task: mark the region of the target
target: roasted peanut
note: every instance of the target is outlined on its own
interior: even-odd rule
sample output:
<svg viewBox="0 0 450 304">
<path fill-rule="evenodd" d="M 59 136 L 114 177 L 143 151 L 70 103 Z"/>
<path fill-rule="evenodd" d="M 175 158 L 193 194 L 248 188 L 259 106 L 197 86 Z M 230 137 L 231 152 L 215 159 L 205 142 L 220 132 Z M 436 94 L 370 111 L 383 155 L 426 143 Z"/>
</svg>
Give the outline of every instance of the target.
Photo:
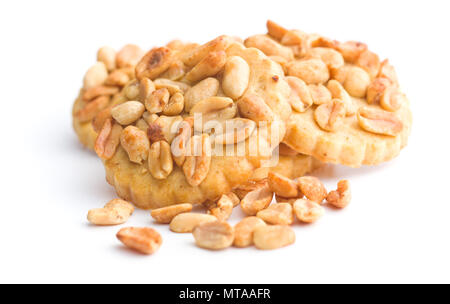
<svg viewBox="0 0 450 304">
<path fill-rule="evenodd" d="M 279 154 L 283 156 L 295 156 L 299 154 L 299 152 L 298 152 L 287 145 L 283 143 L 280 143 L 279 148 Z"/>
<path fill-rule="evenodd" d="M 356 107 L 351 97 L 339 82 L 335 80 L 330 80 L 327 85 L 327 88 L 331 93 L 333 99 L 338 99 L 345 103 L 345 108 L 346 116 L 350 116 L 354 115 L 356 111 Z"/>
<path fill-rule="evenodd" d="M 142 161 L 147 159 L 148 157 L 150 146 L 149 140 L 146 133 L 138 128 L 133 126 L 127 126 L 122 132 L 120 139 L 121 145 L 127 153 L 131 162 L 142 164 Z"/>
<path fill-rule="evenodd" d="M 187 150 L 188 154 L 183 165 L 183 171 L 185 175 L 187 181 L 191 186 L 195 187 L 201 184 L 208 174 L 210 168 L 211 160 L 211 144 L 209 136 L 205 134 L 200 135 L 192 136 L 187 145 Z"/>
<path fill-rule="evenodd" d="M 281 248 L 293 244 L 295 241 L 295 234 L 292 228 L 288 226 L 282 225 L 276 225 L 272 226 L 260 226 L 255 229 L 253 233 L 253 240 L 255 245 L 258 249 L 265 250 L 271 250 Z"/>
<path fill-rule="evenodd" d="M 230 193 L 226 194 L 231 201 L 233 205 L 233 208 L 237 207 L 240 203 L 240 198 L 233 192 L 228 192 Z"/>
<path fill-rule="evenodd" d="M 346 62 L 353 63 L 355 63 L 362 53 L 367 50 L 367 45 L 363 43 L 354 41 L 349 41 L 347 42 L 341 43 L 337 43 L 336 48 L 343 56 Z"/>
<path fill-rule="evenodd" d="M 93 209 L 88 212 L 87 218 L 89 222 L 95 225 L 107 226 L 110 225 L 117 225 L 125 223 L 134 212 L 134 207 L 130 203 L 120 199 L 114 199 L 107 203 L 103 208 L 97 209 Z"/>
<path fill-rule="evenodd" d="M 335 50 L 331 48 L 315 47 L 317 48 L 312 48 L 308 50 L 306 54 L 306 58 L 316 58 L 320 59 L 326 64 L 329 69 L 337 69 L 341 67 L 345 64 L 343 56 L 338 52 Z"/>
<path fill-rule="evenodd" d="M 88 103 L 81 109 L 75 113 L 75 117 L 82 123 L 87 122 L 91 120 L 101 111 L 107 107 L 110 101 L 110 97 L 108 96 L 101 96 L 96 98 Z"/>
<path fill-rule="evenodd" d="M 190 110 L 190 115 L 201 114 L 202 121 L 202 125 L 194 125 L 197 131 L 203 131 L 198 129 L 200 126 L 203 130 L 203 126 L 209 121 L 213 120 L 219 122 L 224 122 L 236 116 L 237 108 L 234 103 L 232 99 L 227 97 L 210 97 L 208 98 L 196 103 Z"/>
<path fill-rule="evenodd" d="M 348 68 L 346 76 L 343 85 L 346 91 L 352 96 L 359 98 L 365 98 L 367 91 L 367 89 L 371 82 L 371 78 L 367 72 L 361 68 L 354 66 Z"/>
<path fill-rule="evenodd" d="M 183 213 L 187 213 L 192 211 L 192 205 L 190 204 L 177 204 L 179 205 L 175 205 L 161 208 L 152 210 L 151 212 L 151 216 L 156 220 L 156 222 L 163 224 L 169 224 L 173 219 L 176 216 Z"/>
<path fill-rule="evenodd" d="M 287 198 L 280 196 L 276 195 L 275 198 L 276 202 L 279 203 L 287 203 L 291 205 L 293 205 L 297 199 L 302 198 L 303 196 L 301 193 L 298 197 L 294 198 Z"/>
<path fill-rule="evenodd" d="M 196 65 L 209 54 L 213 52 L 217 52 L 226 50 L 229 45 L 233 42 L 233 38 L 226 36 L 220 36 L 205 44 L 195 48 L 190 52 L 183 58 L 183 62 L 187 65 L 191 67 Z"/>
<path fill-rule="evenodd" d="M 178 115 L 183 111 L 184 105 L 184 97 L 182 93 L 178 92 L 171 96 L 168 103 L 163 110 L 163 114 L 166 115 L 173 116 Z"/>
<path fill-rule="evenodd" d="M 290 61 L 294 58 L 293 53 L 291 49 L 280 44 L 269 37 L 265 35 L 256 35 L 248 38 L 244 41 L 245 47 L 253 47 L 258 49 L 268 56 L 279 56 L 285 58 Z"/>
<path fill-rule="evenodd" d="M 321 217 L 323 216 L 324 212 L 324 210 L 322 206 L 321 206 L 317 203 L 316 202 L 305 199 L 297 199 L 293 205 L 293 207 L 294 211 L 297 217 L 301 222 L 308 223 L 312 223 L 316 221 Z"/>
<path fill-rule="evenodd" d="M 331 92 L 324 86 L 324 85 L 321 84 L 317 85 L 308 85 L 309 90 L 314 104 L 319 105 L 326 103 L 331 102 L 332 98 Z"/>
<path fill-rule="evenodd" d="M 148 135 L 152 143 L 160 140 L 164 140 L 171 144 L 176 135 L 177 130 L 179 125 L 184 119 L 180 116 L 166 116 L 162 115 L 157 118 L 153 123 L 149 124 Z"/>
<path fill-rule="evenodd" d="M 101 111 L 93 118 L 92 123 L 93 130 L 97 133 L 99 133 L 101 130 L 106 121 L 106 120 L 111 118 L 111 107 L 107 107 Z"/>
<path fill-rule="evenodd" d="M 241 207 L 244 212 L 245 213 L 250 216 L 254 216 L 260 211 L 268 207 L 273 199 L 273 193 L 270 189 L 268 185 L 264 185 L 252 191 L 245 195 L 241 202 Z"/>
<path fill-rule="evenodd" d="M 133 123 L 141 117 L 145 110 L 145 108 L 143 104 L 137 101 L 129 101 L 122 104 L 116 106 L 111 109 L 111 115 L 119 124 L 124 125 L 128 125 Z"/>
<path fill-rule="evenodd" d="M 403 123 L 392 113 L 381 110 L 365 107 L 361 107 L 358 112 L 357 116 L 360 127 L 366 131 L 373 133 L 382 135 L 395 136 L 399 134 L 403 129 Z"/>
<path fill-rule="evenodd" d="M 377 76 L 377 77 L 381 78 L 385 78 L 391 81 L 392 85 L 397 86 L 398 86 L 398 78 L 395 70 L 393 66 L 389 64 L 388 58 L 381 63 L 379 72 Z"/>
<path fill-rule="evenodd" d="M 351 200 L 351 193 L 350 184 L 348 180 L 342 180 L 340 181 L 339 181 L 337 186 L 337 190 L 333 191 L 331 191 L 328 195 L 326 199 L 328 203 L 337 208 L 344 208 L 349 205 L 349 204 Z"/>
<path fill-rule="evenodd" d="M 108 46 L 103 46 L 105 47 L 100 48 L 97 53 L 97 61 L 105 63 L 104 64 L 108 71 L 113 71 L 116 67 L 116 60 L 115 62 L 116 56 L 116 52 L 113 48 Z"/>
<path fill-rule="evenodd" d="M 380 100 L 380 104 L 382 108 L 388 111 L 393 112 L 394 112 L 401 108 L 401 107 L 404 102 L 404 95 L 400 92 L 398 88 L 394 86 L 391 86 L 386 89 L 383 94 Z"/>
<path fill-rule="evenodd" d="M 140 47 L 135 45 L 130 44 L 125 46 L 117 53 L 116 58 L 116 65 L 118 68 L 133 67 L 137 64 L 144 54 L 144 53 Z"/>
<path fill-rule="evenodd" d="M 142 118 L 138 120 L 135 124 L 136 127 L 143 131 L 147 134 L 149 126 L 147 122 Z"/>
<path fill-rule="evenodd" d="M 269 122 L 273 121 L 275 118 L 273 111 L 271 109 L 260 96 L 249 94 L 238 100 L 237 104 L 239 112 L 242 117 L 248 118 L 256 122 L 264 121 Z"/>
<path fill-rule="evenodd" d="M 307 46 L 306 42 L 307 42 L 308 35 L 304 32 L 299 30 L 290 30 L 285 33 L 281 39 L 281 44 L 288 46 L 292 46 L 299 47 L 301 52 L 302 53 L 298 53 L 294 52 L 296 56 L 300 55 L 304 55 L 303 51 L 304 52 Z"/>
<path fill-rule="evenodd" d="M 291 96 L 289 100 L 293 109 L 301 113 L 306 111 L 313 103 L 313 100 L 309 89 L 305 82 L 301 79 L 291 76 L 286 77 L 287 82 L 291 88 Z"/>
<path fill-rule="evenodd" d="M 214 207 L 208 210 L 208 214 L 210 214 L 214 216 L 220 221 L 225 221 L 230 217 L 234 207 L 233 202 L 228 195 L 222 195 L 220 199 L 219 199 Z"/>
<path fill-rule="evenodd" d="M 258 217 L 253 216 L 251 217 L 246 217 L 234 227 L 235 233 L 235 237 L 233 245 L 236 247 L 242 248 L 250 246 L 253 244 L 253 233 L 255 229 L 262 226 L 266 226 L 266 223 Z"/>
<path fill-rule="evenodd" d="M 148 123 L 146 124 L 150 124 L 156 122 L 156 121 L 159 117 L 159 116 L 155 114 L 151 114 L 147 111 L 143 113 L 142 118 Z"/>
<path fill-rule="evenodd" d="M 175 61 L 177 62 L 173 62 L 165 72 L 161 74 L 161 77 L 164 78 L 175 81 L 181 79 L 186 73 L 186 67 L 183 62 L 179 61 Z"/>
<path fill-rule="evenodd" d="M 184 97 L 185 101 L 185 109 L 188 113 L 198 102 L 217 95 L 219 90 L 220 85 L 219 81 L 215 78 L 206 78 L 198 83 L 192 87 L 186 92 Z"/>
<path fill-rule="evenodd" d="M 246 90 L 248 86 L 250 73 L 250 69 L 248 63 L 242 58 L 238 56 L 234 56 L 229 58 L 228 58 L 224 69 L 224 73 L 222 81 L 222 88 L 226 95 L 235 100 L 236 100 L 242 96 Z"/>
<path fill-rule="evenodd" d="M 284 37 L 283 36 L 289 31 L 276 23 L 270 20 L 268 20 L 266 24 L 266 26 L 268 30 L 269 35 L 278 40 L 280 40 Z"/>
<path fill-rule="evenodd" d="M 380 68 L 381 65 L 379 57 L 375 53 L 368 51 L 370 50 L 365 50 L 367 51 L 362 52 L 356 61 L 355 64 L 362 68 L 369 74 L 372 79 L 376 77 L 378 75 Z"/>
<path fill-rule="evenodd" d="M 115 94 L 119 92 L 119 88 L 118 88 L 114 86 L 106 86 L 100 85 L 102 86 L 93 87 L 83 92 L 82 99 L 85 101 L 89 101 L 100 96 L 110 96 Z"/>
<path fill-rule="evenodd" d="M 115 70 L 110 73 L 106 79 L 105 82 L 106 85 L 115 86 L 120 86 L 120 87 L 125 85 L 130 81 L 130 77 L 124 71 L 120 70 Z"/>
<path fill-rule="evenodd" d="M 310 200 L 318 203 L 321 204 L 324 199 L 325 199 L 327 195 L 327 191 L 325 187 L 321 181 L 317 178 L 312 176 L 303 176 L 305 177 L 301 177 L 297 178 L 297 182 L 300 190 L 304 196 L 305 196 Z"/>
<path fill-rule="evenodd" d="M 385 78 L 377 78 L 368 86 L 367 91 L 367 102 L 370 104 L 376 104 L 380 103 L 380 101 L 385 91 L 392 85 L 390 81 L 391 80 L 389 80 Z"/>
<path fill-rule="evenodd" d="M 225 145 L 236 144 L 242 142 L 249 138 L 252 135 L 256 128 L 256 123 L 251 120 L 243 118 L 235 118 L 226 121 L 225 126 L 225 130 L 223 130 L 223 133 L 216 132 L 214 138 L 214 143 L 219 144 Z"/>
<path fill-rule="evenodd" d="M 186 150 L 188 142 L 192 135 L 193 119 L 188 118 L 179 124 L 177 134 L 172 142 L 171 149 L 174 161 L 181 168 L 186 158 Z"/>
<path fill-rule="evenodd" d="M 194 213 L 183 213 L 176 215 L 170 223 L 170 231 L 178 233 L 191 233 L 195 227 L 203 223 L 212 222 L 216 222 L 217 218 L 211 215 L 206 214 Z"/>
<path fill-rule="evenodd" d="M 149 113 L 155 114 L 157 113 L 161 113 L 167 105 L 169 101 L 170 95 L 169 91 L 165 88 L 155 90 L 145 102 L 145 107 Z"/>
<path fill-rule="evenodd" d="M 139 83 L 139 100 L 144 103 L 149 102 L 153 92 L 156 90 L 154 82 L 148 78 L 145 77 L 141 79 Z"/>
<path fill-rule="evenodd" d="M 166 88 L 169 92 L 171 96 L 179 92 L 184 93 L 191 88 L 191 86 L 185 83 L 177 81 L 173 81 L 168 79 L 160 78 L 154 80 L 155 88 L 158 89 Z"/>
<path fill-rule="evenodd" d="M 290 62 L 287 66 L 288 70 L 288 75 L 298 77 L 304 81 L 308 84 L 319 84 L 327 82 L 330 76 L 328 69 L 325 63 L 318 59 L 307 59 L 305 60 L 299 60 Z"/>
<path fill-rule="evenodd" d="M 98 62 L 89 68 L 84 77 L 83 82 L 83 86 L 85 90 L 95 87 L 102 85 L 103 85 L 108 76 L 108 72 L 106 67 L 104 63 L 102 62 Z"/>
<path fill-rule="evenodd" d="M 153 254 L 159 249 L 162 244 L 162 238 L 160 234 L 155 230 L 151 228 L 145 227 L 144 228 L 128 227 L 129 228 L 124 228 L 119 231 L 116 236 L 124 245 L 132 249 L 144 254 Z"/>
<path fill-rule="evenodd" d="M 209 54 L 204 58 L 196 65 L 186 74 L 185 79 L 191 82 L 196 82 L 204 79 L 208 77 L 213 76 L 220 72 L 223 68 L 226 62 L 227 56 L 223 50 L 218 52 L 213 52 Z"/>
<path fill-rule="evenodd" d="M 214 221 L 216 222 L 208 222 L 200 224 L 194 228 L 193 233 L 194 238 L 197 245 L 202 248 L 213 250 L 221 250 L 229 247 L 233 244 L 234 238 L 234 229 L 231 225 L 226 222 Z"/>
<path fill-rule="evenodd" d="M 247 182 L 236 187 L 233 191 L 238 197 L 241 201 L 248 193 L 263 187 L 268 186 L 268 184 L 267 179 L 263 179 L 261 180 L 255 181 L 251 180 Z"/>
<path fill-rule="evenodd" d="M 94 147 L 95 151 L 100 158 L 105 160 L 109 159 L 113 157 L 120 142 L 120 136 L 123 130 L 122 126 L 118 124 L 113 122 L 111 118 L 108 118 L 105 122 L 97 137 Z"/>
<path fill-rule="evenodd" d="M 136 66 L 136 76 L 138 80 L 145 78 L 154 79 L 167 70 L 174 61 L 174 52 L 170 49 L 166 47 L 151 49 L 147 54 L 146 53 Z"/>
<path fill-rule="evenodd" d="M 257 217 L 263 220 L 267 223 L 273 225 L 291 225 L 294 220 L 293 210 L 291 205 L 287 203 L 278 203 L 270 205 L 267 209 L 262 210 L 257 213 Z"/>
<path fill-rule="evenodd" d="M 333 99 L 332 102 L 320 105 L 315 109 L 314 114 L 314 118 L 318 126 L 322 129 L 329 132 L 334 132 L 338 130 L 341 126 L 346 115 L 346 111 L 344 102 L 339 99 Z"/>
<path fill-rule="evenodd" d="M 277 195 L 288 198 L 292 198 L 297 197 L 299 196 L 299 192 L 298 187 L 296 182 L 280 174 L 273 172 L 269 172 L 267 180 L 268 180 L 268 184 L 271 191 L 273 192 Z"/>
<path fill-rule="evenodd" d="M 153 142 L 150 148 L 148 159 L 148 164 L 150 172 L 154 178 L 159 180 L 166 179 L 170 175 L 173 170 L 173 162 L 170 145 L 165 141 Z"/>
</svg>

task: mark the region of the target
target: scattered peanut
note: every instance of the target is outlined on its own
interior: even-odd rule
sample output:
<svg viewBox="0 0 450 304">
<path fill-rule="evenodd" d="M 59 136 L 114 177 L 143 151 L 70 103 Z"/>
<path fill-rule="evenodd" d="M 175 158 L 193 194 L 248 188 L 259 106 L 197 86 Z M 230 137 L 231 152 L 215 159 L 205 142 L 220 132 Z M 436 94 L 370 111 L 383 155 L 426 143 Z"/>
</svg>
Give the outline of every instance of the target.
<svg viewBox="0 0 450 304">
<path fill-rule="evenodd" d="M 333 191 L 331 191 L 328 195 L 326 199 L 328 203 L 337 208 L 344 208 L 349 205 L 349 204 L 351 200 L 351 193 L 350 184 L 348 180 L 342 180 L 340 181 L 339 181 L 337 186 L 337 190 Z"/>
<path fill-rule="evenodd" d="M 260 211 L 268 207 L 273 199 L 273 193 L 270 189 L 268 185 L 263 185 L 245 195 L 241 202 L 241 207 L 244 212 L 245 213 L 250 216 L 254 216 Z"/>
<path fill-rule="evenodd" d="M 275 225 L 273 226 L 260 226 L 255 229 L 253 233 L 253 240 L 255 245 L 258 249 L 265 250 L 271 250 L 281 248 L 293 244 L 295 241 L 295 233 L 291 227 L 283 225 Z"/>
<path fill-rule="evenodd" d="M 325 199 L 327 195 L 327 191 L 325 187 L 321 181 L 317 178 L 312 176 L 303 176 L 305 177 L 301 177 L 297 178 L 297 182 L 299 186 L 299 188 L 303 195 L 307 197 L 308 199 L 318 203 L 321 204 L 324 199 Z"/>
<path fill-rule="evenodd" d="M 155 230 L 151 228 L 146 227 L 142 228 L 132 227 L 127 227 L 129 228 L 124 228 L 119 231 L 116 236 L 124 245 L 132 249 L 144 254 L 151 254 L 155 253 L 159 249 L 162 244 L 162 238 L 160 234 Z"/>
<path fill-rule="evenodd" d="M 297 199 L 293 205 L 294 211 L 298 219 L 302 222 L 308 223 L 312 223 L 316 221 L 321 217 L 323 216 L 324 212 L 324 210 L 322 206 L 321 206 L 317 203 L 316 202 L 305 199 Z"/>
<path fill-rule="evenodd" d="M 87 218 L 89 222 L 95 225 L 107 226 L 108 225 L 117 225 L 125 223 L 134 212 L 134 207 L 130 203 L 120 199 L 114 199 L 107 203 L 104 207 L 99 209 L 93 209 L 88 212 Z"/>
<path fill-rule="evenodd" d="M 283 197 L 290 198 L 298 197 L 299 193 L 297 183 L 290 179 L 285 177 L 282 175 L 277 173 L 271 172 L 269 172 L 268 177 L 268 184 L 271 191 L 275 193 L 275 194 Z"/>
<path fill-rule="evenodd" d="M 291 205 L 287 203 L 278 203 L 270 205 L 267 209 L 262 210 L 257 213 L 257 217 L 263 220 L 267 223 L 273 225 L 291 225 L 294 220 L 293 210 Z"/>
<path fill-rule="evenodd" d="M 222 195 L 220 199 L 219 199 L 214 207 L 208 210 L 208 214 L 210 214 L 214 216 L 220 221 L 225 221 L 230 217 L 234 207 L 234 203 L 228 195 Z"/>
<path fill-rule="evenodd" d="M 212 250 L 221 250 L 229 247 L 233 244 L 234 238 L 234 229 L 231 225 L 226 222 L 214 221 L 216 222 L 209 222 L 203 223 L 195 227 L 193 231 L 193 235 L 196 243 L 199 247 Z"/>
<path fill-rule="evenodd" d="M 234 246 L 241 248 L 247 247 L 253 245 L 253 233 L 255 229 L 261 226 L 266 226 L 265 222 L 259 218 L 254 216 L 244 218 L 242 221 L 241 221 L 234 227 L 235 233 Z"/>
<path fill-rule="evenodd" d="M 170 231 L 178 233 L 191 233 L 195 227 L 203 223 L 210 222 L 217 222 L 217 218 L 214 216 L 206 214 L 194 213 L 183 213 L 176 215 L 173 219 L 170 224 Z"/>
<path fill-rule="evenodd" d="M 192 211 L 192 204 L 188 204 L 184 203 L 186 204 L 180 204 L 161 208 L 152 210 L 151 212 L 151 216 L 156 220 L 156 222 L 163 224 L 169 224 L 173 219 L 176 216 L 183 213 L 187 213 Z"/>
</svg>

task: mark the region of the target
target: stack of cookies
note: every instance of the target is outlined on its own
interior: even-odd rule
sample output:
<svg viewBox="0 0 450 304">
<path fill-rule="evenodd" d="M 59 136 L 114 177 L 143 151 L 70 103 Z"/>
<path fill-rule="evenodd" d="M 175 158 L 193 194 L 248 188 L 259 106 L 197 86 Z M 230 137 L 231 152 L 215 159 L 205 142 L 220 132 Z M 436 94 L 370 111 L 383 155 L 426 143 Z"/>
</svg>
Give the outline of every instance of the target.
<svg viewBox="0 0 450 304">
<path fill-rule="evenodd" d="M 108 47 L 101 48 L 97 55 L 98 62 L 86 72 L 83 86 L 73 108 L 73 124 L 80 141 L 89 148 L 94 150 L 104 163 L 107 181 L 115 188 L 119 197 L 100 209 L 91 210 L 88 216 L 89 222 L 99 225 L 116 225 L 125 223 L 134 210 L 130 202 L 141 209 L 151 209 L 156 221 L 169 224 L 172 232 L 192 232 L 198 246 L 209 249 L 223 249 L 233 245 L 239 247 L 255 246 L 261 249 L 279 248 L 293 243 L 296 236 L 290 227 L 296 217 L 303 222 L 312 223 L 324 213 L 322 202 L 339 209 L 347 206 L 351 198 L 349 181 L 342 180 L 335 191 L 328 192 L 318 178 L 304 176 L 324 163 L 342 164 L 353 167 L 376 165 L 394 158 L 407 143 L 412 121 L 408 100 L 400 90 L 395 71 L 387 60 L 382 61 L 361 42 L 340 42 L 315 34 L 308 34 L 298 30 L 288 30 L 269 20 L 267 34 L 251 36 L 243 41 L 234 37 L 220 36 L 203 45 L 174 41 L 145 53 L 136 45 L 127 45 L 118 52 Z M 161 235 L 153 229 L 131 227 L 120 230 L 117 237 L 129 247 L 148 254 L 156 251 L 162 243 Z M 237 205 L 249 216 L 233 227 L 226 222 Z M 192 213 L 192 205 L 204 205 L 206 213 Z"/>
</svg>

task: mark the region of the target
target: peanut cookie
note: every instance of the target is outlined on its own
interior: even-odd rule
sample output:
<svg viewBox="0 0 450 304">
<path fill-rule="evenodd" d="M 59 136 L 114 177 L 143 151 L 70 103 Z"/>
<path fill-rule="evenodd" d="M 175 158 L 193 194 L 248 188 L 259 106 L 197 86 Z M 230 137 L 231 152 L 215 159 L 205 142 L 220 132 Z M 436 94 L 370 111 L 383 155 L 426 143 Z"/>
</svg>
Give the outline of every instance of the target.
<svg viewBox="0 0 450 304">
<path fill-rule="evenodd" d="M 203 45 L 192 45 L 179 48 L 161 47 L 150 50 L 136 66 L 136 81 L 140 93 L 112 107 L 98 133 L 94 149 L 104 162 L 108 182 L 115 187 L 119 195 L 144 209 L 162 207 L 182 202 L 196 204 L 215 199 L 239 185 L 248 181 L 253 172 L 272 157 L 272 152 L 279 144 L 285 134 L 285 123 L 292 112 L 288 101 L 290 90 L 281 67 L 255 48 L 248 48 L 231 37 L 221 36 Z"/>
<path fill-rule="evenodd" d="M 401 92 L 395 70 L 387 60 L 381 61 L 377 55 L 369 50 L 365 44 L 358 42 L 339 42 L 314 34 L 307 34 L 298 30 L 288 30 L 271 21 L 267 21 L 268 34 L 252 36 L 245 40 L 245 46 L 258 48 L 282 66 L 286 74 L 286 79 L 291 88 L 290 102 L 294 112 L 287 124 L 287 131 L 283 142 L 293 149 L 301 153 L 312 156 L 324 162 L 337 163 L 355 167 L 363 165 L 375 165 L 389 160 L 397 156 L 402 148 L 406 146 L 412 123 L 412 116 L 406 96 Z"/>
</svg>

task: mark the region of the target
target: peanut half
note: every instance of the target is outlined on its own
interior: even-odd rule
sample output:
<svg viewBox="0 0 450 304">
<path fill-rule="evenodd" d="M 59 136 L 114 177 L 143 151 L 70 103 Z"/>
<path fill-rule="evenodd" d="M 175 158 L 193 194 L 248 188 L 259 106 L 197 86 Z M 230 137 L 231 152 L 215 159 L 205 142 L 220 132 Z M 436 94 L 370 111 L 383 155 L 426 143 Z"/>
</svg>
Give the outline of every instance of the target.
<svg viewBox="0 0 450 304">
<path fill-rule="evenodd" d="M 148 162 L 149 170 L 152 175 L 155 179 L 161 180 L 165 179 L 170 175 L 173 170 L 173 161 L 170 146 L 165 140 L 155 142 L 151 145 L 148 158 Z"/>
<path fill-rule="evenodd" d="M 241 202 L 241 208 L 247 215 L 252 216 L 256 215 L 260 211 L 268 207 L 273 199 L 273 193 L 270 189 L 268 185 L 263 185 L 245 195 Z"/>
<path fill-rule="evenodd" d="M 201 136 L 197 135 L 190 138 L 188 145 L 187 143 L 188 154 L 183 165 L 183 171 L 188 182 L 192 186 L 196 186 L 200 185 L 207 175 L 209 171 L 211 162 L 211 143 L 208 134 L 202 134 Z"/>
<path fill-rule="evenodd" d="M 345 208 L 350 203 L 351 199 L 351 193 L 350 184 L 348 180 L 343 180 L 339 181 L 337 186 L 337 190 L 333 191 L 331 191 L 328 195 L 326 199 L 328 203 L 337 208 Z"/>
<path fill-rule="evenodd" d="M 268 177 L 268 184 L 270 188 L 271 191 L 273 192 L 277 195 L 287 198 L 294 198 L 299 196 L 299 192 L 297 183 L 291 179 L 287 178 L 280 174 L 272 172 L 269 172 Z"/>
<path fill-rule="evenodd" d="M 156 220 L 156 222 L 163 224 L 169 224 L 173 219 L 173 218 L 179 214 L 183 213 L 187 213 L 192 211 L 192 205 L 190 204 L 177 204 L 179 205 L 175 205 L 161 208 L 152 210 L 151 212 L 151 216 Z"/>
<path fill-rule="evenodd" d="M 265 250 L 271 250 L 281 248 L 293 244 L 295 241 L 295 233 L 291 227 L 282 225 L 275 225 L 273 226 L 260 226 L 255 229 L 253 233 L 253 241 L 255 245 L 258 249 Z"/>
<path fill-rule="evenodd" d="M 226 221 L 231 215 L 234 207 L 234 203 L 230 196 L 225 194 L 221 196 L 221 197 L 217 202 L 214 207 L 213 207 L 208 210 L 208 214 L 210 214 L 214 216 L 220 221 Z"/>
<path fill-rule="evenodd" d="M 344 102 L 338 99 L 334 99 L 329 103 L 319 105 L 314 112 L 314 118 L 318 126 L 322 129 L 329 132 L 334 132 L 338 130 L 342 124 L 344 118 L 346 114 L 345 106 Z"/>
<path fill-rule="evenodd" d="M 128 125 L 133 123 L 139 119 L 142 115 L 144 113 L 145 109 L 144 105 L 140 102 L 136 101 L 128 101 L 116 106 L 111 109 L 111 115 L 116 121 L 122 125 Z"/>
<path fill-rule="evenodd" d="M 208 222 L 216 222 L 217 218 L 214 216 L 206 214 L 194 213 L 182 213 L 175 216 L 172 220 L 170 224 L 170 230 L 177 233 L 191 233 L 194 229 L 194 228 L 200 224 Z"/>
<path fill-rule="evenodd" d="M 138 128 L 133 126 L 127 126 L 122 132 L 120 137 L 120 141 L 121 145 L 128 155 L 131 162 L 142 164 L 142 162 L 148 158 L 150 147 L 150 143 L 146 133 Z"/>
<path fill-rule="evenodd" d="M 248 63 L 242 58 L 238 56 L 234 56 L 227 59 L 225 66 L 223 78 L 222 83 L 222 87 L 225 94 L 231 98 L 236 100 L 242 96 L 247 88 L 249 83 L 250 69 Z"/>
<path fill-rule="evenodd" d="M 392 113 L 381 110 L 374 109 L 366 107 L 361 107 L 358 111 L 357 116 L 360 127 L 366 131 L 373 133 L 382 135 L 395 136 L 399 134 L 403 129 L 403 123 Z"/>
<path fill-rule="evenodd" d="M 305 176 L 303 177 L 297 178 L 296 182 L 297 181 L 299 188 L 303 195 L 307 197 L 308 199 L 318 203 L 319 204 L 321 204 L 324 199 L 325 199 L 327 195 L 327 191 L 325 187 L 321 181 L 317 178 L 312 176 Z"/>
<path fill-rule="evenodd" d="M 199 247 L 212 250 L 221 250 L 229 247 L 233 244 L 234 238 L 234 229 L 231 225 L 226 222 L 216 221 L 210 222 L 203 223 L 195 227 L 193 231 L 193 235 L 196 243 Z"/>
<path fill-rule="evenodd" d="M 93 209 L 88 212 L 87 218 L 89 222 L 95 225 L 107 226 L 110 225 L 117 225 L 125 223 L 127 221 L 134 211 L 133 205 L 123 200 L 119 199 L 114 199 L 107 203 L 103 208 L 97 209 Z"/>
<path fill-rule="evenodd" d="M 324 210 L 322 206 L 321 206 L 317 203 L 316 202 L 305 199 L 297 199 L 293 205 L 293 207 L 294 211 L 297 217 L 301 222 L 308 223 L 312 223 L 316 221 L 321 217 L 323 216 L 324 212 Z"/>
<path fill-rule="evenodd" d="M 146 227 L 142 228 L 134 227 L 127 227 L 129 228 L 124 228 L 119 231 L 116 236 L 124 245 L 138 252 L 149 255 L 154 253 L 159 250 L 159 249 L 162 244 L 162 238 L 160 234 L 155 230 L 151 228 Z"/>
<path fill-rule="evenodd" d="M 257 213 L 257 217 L 263 220 L 267 223 L 273 225 L 290 225 L 294 222 L 294 218 L 292 206 L 288 203 L 278 203 L 270 205 L 267 209 L 262 210 Z"/>
<path fill-rule="evenodd" d="M 244 218 L 242 221 L 241 221 L 234 227 L 235 233 L 234 246 L 237 247 L 242 248 L 250 246 L 253 244 L 253 233 L 255 229 L 261 226 L 266 226 L 265 222 L 259 218 L 254 216 Z"/>
</svg>

